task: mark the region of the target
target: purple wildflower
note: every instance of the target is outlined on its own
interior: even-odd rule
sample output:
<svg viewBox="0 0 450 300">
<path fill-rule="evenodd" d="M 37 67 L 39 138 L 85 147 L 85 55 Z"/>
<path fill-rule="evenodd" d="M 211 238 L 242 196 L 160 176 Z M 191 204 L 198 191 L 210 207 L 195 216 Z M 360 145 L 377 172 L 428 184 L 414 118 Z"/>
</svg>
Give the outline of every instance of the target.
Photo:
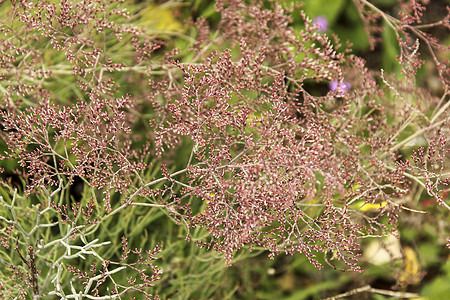
<svg viewBox="0 0 450 300">
<path fill-rule="evenodd" d="M 329 87 L 331 91 L 336 91 L 340 94 L 343 94 L 348 92 L 351 88 L 351 84 L 348 82 L 344 81 L 340 83 L 337 82 L 339 81 L 334 80 L 329 83 Z"/>
<path fill-rule="evenodd" d="M 317 26 L 318 29 L 317 30 L 321 32 L 323 32 L 327 30 L 328 28 L 328 21 L 325 16 L 319 16 L 315 18 L 313 23 Z"/>
</svg>

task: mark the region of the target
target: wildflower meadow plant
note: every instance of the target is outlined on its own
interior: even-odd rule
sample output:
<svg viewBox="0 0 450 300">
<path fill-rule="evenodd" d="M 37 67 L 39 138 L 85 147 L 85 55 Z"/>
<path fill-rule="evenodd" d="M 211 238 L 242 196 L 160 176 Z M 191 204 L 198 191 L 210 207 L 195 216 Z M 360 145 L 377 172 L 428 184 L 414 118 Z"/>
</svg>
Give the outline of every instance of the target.
<svg viewBox="0 0 450 300">
<path fill-rule="evenodd" d="M 180 264 L 187 251 L 183 245 L 198 245 L 203 256 L 195 256 L 200 261 L 212 260 L 212 253 L 219 253 L 228 267 L 252 251 L 263 251 L 271 258 L 281 254 L 303 254 L 313 266 L 361 272 L 361 240 L 395 234 L 403 213 L 424 214 L 415 195 L 425 193 L 437 200 L 443 218 L 448 217 L 450 207 L 448 202 L 449 70 L 439 53 L 449 49 L 422 30 L 437 26 L 449 27 L 449 16 L 427 25 L 420 23 L 425 6 L 404 0 L 399 18 L 388 15 L 366 0 L 354 0 L 373 44 L 379 43 L 377 19 L 383 18 L 399 37 L 399 60 L 405 79 L 368 69 L 364 60 L 324 33 L 328 25 L 325 18 L 312 21 L 303 11 L 261 1 L 217 0 L 214 7 L 221 19 L 215 25 L 200 17 L 185 32 L 154 30 L 145 25 L 146 10 L 112 0 L 40 1 L 1 1 L 0 112 L 3 170 L 0 193 L 1 252 L 0 295 L 6 299 L 120 299 L 125 296 L 157 298 L 156 291 L 164 297 L 183 297 L 183 290 L 172 288 L 177 274 L 195 260 Z M 434 95 L 412 83 L 417 68 L 424 62 L 418 57 L 420 44 L 428 46 L 441 85 L 441 95 Z M 328 84 L 331 91 L 316 96 L 305 83 Z M 293 12 L 302 18 L 301 30 L 291 27 Z M 170 1 L 171 9 L 179 8 L 181 18 L 183 6 Z M 446 239 L 448 247 L 448 224 L 444 224 Z M 365 205 L 375 205 L 376 209 L 364 209 Z"/>
</svg>

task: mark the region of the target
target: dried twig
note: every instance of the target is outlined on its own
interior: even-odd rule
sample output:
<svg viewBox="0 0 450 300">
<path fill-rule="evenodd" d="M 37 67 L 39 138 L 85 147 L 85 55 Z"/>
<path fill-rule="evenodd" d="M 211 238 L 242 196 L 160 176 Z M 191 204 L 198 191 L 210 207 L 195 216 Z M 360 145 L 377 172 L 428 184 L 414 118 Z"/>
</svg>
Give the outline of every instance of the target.
<svg viewBox="0 0 450 300">
<path fill-rule="evenodd" d="M 39 289 L 37 275 L 37 270 L 35 260 L 35 255 L 33 247 L 31 246 L 28 247 L 28 254 L 30 258 L 29 261 L 23 257 L 23 256 L 19 249 L 18 245 L 18 241 L 17 239 L 15 249 L 16 251 L 19 255 L 22 261 L 26 264 L 30 271 L 30 274 L 34 297 L 39 295 Z"/>
<path fill-rule="evenodd" d="M 379 294 L 393 297 L 398 298 L 418 298 L 419 294 L 415 293 L 403 292 L 399 292 L 387 290 L 385 290 L 373 288 L 369 285 L 367 285 L 362 287 L 354 289 L 344 293 L 331 297 L 323 299 L 324 300 L 332 300 L 339 299 L 365 292 L 370 293 Z"/>
</svg>

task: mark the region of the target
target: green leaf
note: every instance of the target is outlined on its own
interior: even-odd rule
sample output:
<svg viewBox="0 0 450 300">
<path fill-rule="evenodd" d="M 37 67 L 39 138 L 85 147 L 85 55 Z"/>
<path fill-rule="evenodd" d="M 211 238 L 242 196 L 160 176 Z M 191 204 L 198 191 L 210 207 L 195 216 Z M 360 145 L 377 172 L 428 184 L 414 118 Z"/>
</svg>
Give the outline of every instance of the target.
<svg viewBox="0 0 450 300">
<path fill-rule="evenodd" d="M 421 296 L 425 297 L 429 300 L 433 300 L 448 299 L 448 295 L 450 295 L 450 260 L 448 260 L 442 268 L 445 273 L 444 275 L 436 278 L 430 283 L 425 286 L 421 292 Z"/>
<path fill-rule="evenodd" d="M 327 19 L 330 25 L 334 24 L 342 10 L 345 8 L 346 0 L 337 0 L 333 1 L 325 0 L 315 0 L 313 1 L 306 1 L 303 8 L 305 12 L 308 16 L 313 18 L 319 16 L 325 16 Z"/>
<path fill-rule="evenodd" d="M 400 70 L 400 66 L 396 59 L 399 54 L 399 49 L 397 39 L 394 30 L 391 28 L 385 22 L 383 23 L 384 29 L 382 35 L 383 42 L 382 45 L 383 49 L 382 58 L 382 65 L 384 70 L 389 74 L 394 72 L 398 72 Z"/>
</svg>

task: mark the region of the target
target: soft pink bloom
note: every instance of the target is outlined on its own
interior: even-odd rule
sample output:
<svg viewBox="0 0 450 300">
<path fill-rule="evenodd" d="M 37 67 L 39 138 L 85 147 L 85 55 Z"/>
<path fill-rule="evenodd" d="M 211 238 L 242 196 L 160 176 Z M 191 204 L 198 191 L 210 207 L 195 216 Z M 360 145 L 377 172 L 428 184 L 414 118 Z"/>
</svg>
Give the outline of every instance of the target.
<svg viewBox="0 0 450 300">
<path fill-rule="evenodd" d="M 327 30 L 328 28 L 328 21 L 325 16 L 319 16 L 315 18 L 313 22 L 318 28 L 318 31 L 323 32 Z"/>
</svg>

